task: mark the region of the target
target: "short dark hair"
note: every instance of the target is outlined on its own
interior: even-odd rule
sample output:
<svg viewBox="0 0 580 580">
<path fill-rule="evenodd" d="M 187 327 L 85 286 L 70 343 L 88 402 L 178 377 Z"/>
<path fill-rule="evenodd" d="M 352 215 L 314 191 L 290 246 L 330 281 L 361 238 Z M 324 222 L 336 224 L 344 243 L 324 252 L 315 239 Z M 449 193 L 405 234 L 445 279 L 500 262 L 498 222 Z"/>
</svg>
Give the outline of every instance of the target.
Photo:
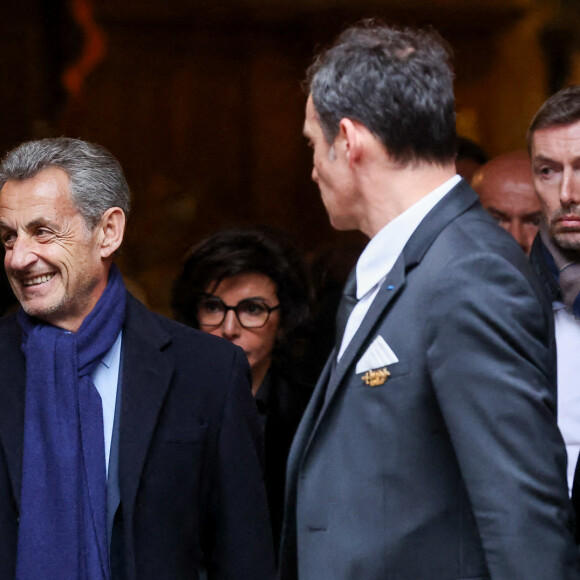
<svg viewBox="0 0 580 580">
<path fill-rule="evenodd" d="M 120 207 L 127 216 L 130 208 L 130 191 L 120 164 L 111 153 L 101 146 L 78 139 L 60 137 L 25 142 L 8 152 L 0 163 L 0 189 L 10 180 L 25 180 L 33 177 L 43 170 L 54 167 L 60 168 L 68 174 L 71 199 L 87 225 L 92 231 L 106 211 L 112 207 Z"/>
<path fill-rule="evenodd" d="M 527 134 L 527 145 L 529 154 L 531 155 L 533 136 L 535 131 L 548 128 L 565 126 L 573 124 L 580 121 L 580 85 L 574 85 L 563 89 L 552 95 L 540 108 L 531 121 Z"/>
<path fill-rule="evenodd" d="M 292 342 L 304 329 L 309 318 L 312 292 L 310 283 L 302 256 L 289 234 L 281 230 L 265 227 L 239 228 L 218 231 L 190 249 L 185 258 L 182 271 L 173 284 L 171 305 L 175 319 L 187 325 L 199 328 L 196 312 L 197 300 L 213 281 L 219 284 L 223 279 L 245 273 L 259 273 L 267 276 L 275 283 L 277 297 L 280 303 L 280 337 L 275 344 L 274 357 L 286 356 L 293 347 Z"/>
<path fill-rule="evenodd" d="M 366 20 L 345 30 L 331 47 L 319 54 L 307 72 L 306 86 L 311 95 L 318 119 L 327 142 L 331 145 L 338 134 L 340 119 L 347 118 L 360 122 L 380 140 L 390 155 L 403 164 L 424 161 L 445 164 L 454 159 L 456 150 L 455 106 L 450 48 L 436 31 L 391 27 L 374 20 Z"/>
</svg>

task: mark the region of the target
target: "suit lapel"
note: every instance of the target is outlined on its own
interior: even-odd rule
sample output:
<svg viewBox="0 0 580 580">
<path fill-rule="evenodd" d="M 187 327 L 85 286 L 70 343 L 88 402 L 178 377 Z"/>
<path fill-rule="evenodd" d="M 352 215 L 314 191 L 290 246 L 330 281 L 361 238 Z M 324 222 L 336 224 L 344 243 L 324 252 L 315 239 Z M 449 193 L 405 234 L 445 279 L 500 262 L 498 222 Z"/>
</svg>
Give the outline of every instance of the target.
<svg viewBox="0 0 580 580">
<path fill-rule="evenodd" d="M 530 253 L 529 260 L 536 275 L 541 284 L 546 296 L 552 302 L 563 300 L 562 293 L 555 274 L 550 267 L 546 254 L 550 254 L 541 239 L 540 232 L 535 237 Z M 556 268 L 555 264 L 553 267 Z"/>
<path fill-rule="evenodd" d="M 170 342 L 170 336 L 161 328 L 147 309 L 129 295 L 126 325 L 124 329 L 121 414 L 119 452 L 119 487 L 124 510 L 132 512 L 146 457 L 162 404 L 169 386 L 174 368 L 172 358 L 161 350 Z"/>
<path fill-rule="evenodd" d="M 0 390 L 0 437 L 15 499 L 20 506 L 24 421 L 25 377 L 25 359 L 20 349 L 21 339 L 20 331 L 14 315 L 4 323 L 0 337 L 0 361 L 2 361 L 2 378 L 3 384 Z"/>
<path fill-rule="evenodd" d="M 466 211 L 478 206 L 483 219 L 494 221 L 479 203 L 479 199 L 477 195 L 465 180 L 461 180 L 425 217 L 411 237 L 403 250 L 407 271 L 418 264 L 444 228 Z"/>
<path fill-rule="evenodd" d="M 340 383 L 351 367 L 362 354 L 369 340 L 374 334 L 374 330 L 382 318 L 382 314 L 388 307 L 404 286 L 405 282 L 405 264 L 403 253 L 397 260 L 370 307 L 360 326 L 347 347 L 331 376 L 324 406 L 322 412 L 328 406 L 335 394 Z"/>
<path fill-rule="evenodd" d="M 320 411 L 315 419 L 310 421 L 311 430 L 307 437 L 307 442 L 301 459 L 305 457 L 325 414 L 332 405 L 337 393 L 345 378 L 349 376 L 353 366 L 375 336 L 377 327 L 384 322 L 385 315 L 394 302 L 396 297 L 403 291 L 408 273 L 417 266 L 442 230 L 460 215 L 478 203 L 478 196 L 463 179 L 432 209 L 412 235 L 398 259 L 386 278 L 363 320 L 333 372 L 322 376 L 315 390 L 327 393 L 319 407 Z M 323 379 L 329 381 L 326 389 L 320 384 Z"/>
</svg>

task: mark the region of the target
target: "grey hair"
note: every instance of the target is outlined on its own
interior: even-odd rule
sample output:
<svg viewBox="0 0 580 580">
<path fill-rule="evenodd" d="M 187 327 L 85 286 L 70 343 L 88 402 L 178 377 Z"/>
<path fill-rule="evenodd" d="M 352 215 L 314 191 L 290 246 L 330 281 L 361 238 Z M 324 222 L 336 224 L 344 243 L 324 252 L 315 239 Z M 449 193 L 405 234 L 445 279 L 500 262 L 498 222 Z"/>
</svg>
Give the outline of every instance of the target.
<svg viewBox="0 0 580 580">
<path fill-rule="evenodd" d="M 7 153 L 0 164 L 0 189 L 10 180 L 22 181 L 33 177 L 43 170 L 54 167 L 64 170 L 69 178 L 69 188 L 72 201 L 90 230 L 94 229 L 105 212 L 112 207 L 120 207 L 127 216 L 130 208 L 130 191 L 120 164 L 104 147 L 78 139 L 59 137 L 25 142 Z"/>
<path fill-rule="evenodd" d="M 340 119 L 347 118 L 360 122 L 377 137 L 392 156 L 403 164 L 422 161 L 446 164 L 455 157 L 456 147 L 455 108 L 450 48 L 436 31 L 392 27 L 375 20 L 366 20 L 345 30 L 331 47 L 321 52 L 307 71 L 306 87 L 312 98 L 317 117 L 327 142 L 331 145 L 338 134 Z"/>
</svg>

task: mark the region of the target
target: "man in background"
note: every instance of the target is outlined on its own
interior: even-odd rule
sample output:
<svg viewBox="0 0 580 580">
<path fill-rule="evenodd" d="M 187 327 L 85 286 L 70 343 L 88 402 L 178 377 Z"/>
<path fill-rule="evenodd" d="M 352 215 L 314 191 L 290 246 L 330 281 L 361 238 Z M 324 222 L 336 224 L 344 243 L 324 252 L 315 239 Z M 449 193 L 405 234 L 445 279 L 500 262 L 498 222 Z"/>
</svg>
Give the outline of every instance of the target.
<svg viewBox="0 0 580 580">
<path fill-rule="evenodd" d="M 129 190 L 120 165 L 105 148 L 79 140 L 62 138 L 28 142 L 8 153 L 0 165 L 0 235 L 5 251 L 5 270 L 22 309 L 0 321 L 0 513 L 0 578 L 26 580 L 127 580 L 194 579 L 205 566 L 208 579 L 273 579 L 273 554 L 261 468 L 260 427 L 250 390 L 246 357 L 240 348 L 153 314 L 127 292 L 113 257 L 122 244 L 129 205 Z"/>
<path fill-rule="evenodd" d="M 555 362 L 550 333 L 551 313 L 523 253 L 484 210 L 472 188 L 455 173 L 456 136 L 452 76 L 447 48 L 436 32 L 394 28 L 369 22 L 346 30 L 333 46 L 319 55 L 309 70 L 304 133 L 313 151 L 313 174 L 332 225 L 339 230 L 359 229 L 370 239 L 345 287 L 337 318 L 338 338 L 295 436 L 288 462 L 285 517 L 281 553 L 281 579 L 306 580 L 489 578 L 496 580 L 578 579 L 580 575 L 565 475 L 566 453 L 555 419 Z"/>
<path fill-rule="evenodd" d="M 490 160 L 476 171 L 471 182 L 473 188 L 479 196 L 483 206 L 497 221 L 500 225 L 514 237 L 524 252 L 529 255 L 533 241 L 538 231 L 541 214 L 541 207 L 540 202 L 534 190 L 529 156 L 525 150 L 503 154 Z"/>
<path fill-rule="evenodd" d="M 552 305 L 554 314 L 558 369 L 558 422 L 565 441 L 568 455 L 568 485 L 576 511 L 577 521 L 580 516 L 580 472 L 578 466 L 580 444 L 580 271 L 580 86 L 574 86 L 560 91 L 545 102 L 532 120 L 528 134 L 528 145 L 531 157 L 534 185 L 541 202 L 543 212 L 539 235 L 534 242 L 530 259 Z M 580 541 L 577 525 L 577 540 Z"/>
</svg>

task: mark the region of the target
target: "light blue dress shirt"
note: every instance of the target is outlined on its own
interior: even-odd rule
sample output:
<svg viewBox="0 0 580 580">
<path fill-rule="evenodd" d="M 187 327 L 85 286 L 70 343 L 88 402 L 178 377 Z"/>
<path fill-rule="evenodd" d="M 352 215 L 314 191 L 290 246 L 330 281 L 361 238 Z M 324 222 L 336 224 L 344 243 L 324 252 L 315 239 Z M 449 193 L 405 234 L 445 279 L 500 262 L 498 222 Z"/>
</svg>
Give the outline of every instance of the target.
<svg viewBox="0 0 580 580">
<path fill-rule="evenodd" d="M 108 475 L 109 460 L 114 421 L 117 390 L 119 376 L 122 336 L 122 330 L 113 345 L 96 367 L 91 376 L 94 384 L 101 398 L 102 403 L 103 415 L 105 454 L 107 470 Z"/>
</svg>

